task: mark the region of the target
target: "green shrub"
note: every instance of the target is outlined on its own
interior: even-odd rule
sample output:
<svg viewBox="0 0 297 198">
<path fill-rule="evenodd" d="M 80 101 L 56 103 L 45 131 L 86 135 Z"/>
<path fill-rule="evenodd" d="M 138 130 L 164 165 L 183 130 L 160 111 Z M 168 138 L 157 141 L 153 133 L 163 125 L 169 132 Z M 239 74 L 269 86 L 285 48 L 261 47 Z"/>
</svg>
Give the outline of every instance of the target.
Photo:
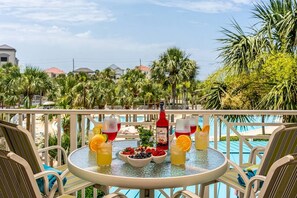
<svg viewBox="0 0 297 198">
<path fill-rule="evenodd" d="M 239 137 L 237 136 L 230 136 L 230 141 L 239 141 Z M 224 136 L 220 138 L 220 141 L 226 141 L 226 136 Z"/>
<path fill-rule="evenodd" d="M 85 197 L 88 198 L 93 198 L 93 188 L 94 187 L 90 186 L 86 188 L 85 191 Z M 97 190 L 97 198 L 101 198 L 105 195 L 103 191 L 99 190 Z M 77 198 L 81 198 L 82 197 L 81 195 L 81 191 L 78 191 L 77 196 Z"/>
</svg>

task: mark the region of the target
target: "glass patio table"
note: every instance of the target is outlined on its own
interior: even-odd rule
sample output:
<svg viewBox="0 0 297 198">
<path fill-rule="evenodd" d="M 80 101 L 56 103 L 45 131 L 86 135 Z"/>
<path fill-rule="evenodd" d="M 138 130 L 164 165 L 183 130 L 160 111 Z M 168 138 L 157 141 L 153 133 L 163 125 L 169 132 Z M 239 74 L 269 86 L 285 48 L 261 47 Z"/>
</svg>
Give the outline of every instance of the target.
<svg viewBox="0 0 297 198">
<path fill-rule="evenodd" d="M 225 173 L 227 169 L 227 161 L 224 155 L 220 152 L 214 149 L 210 148 L 204 151 L 196 150 L 194 143 L 191 149 L 187 154 L 187 160 L 184 166 L 179 166 L 171 165 L 170 160 L 170 152 L 167 156 L 164 162 L 160 164 L 156 164 L 152 162 L 143 168 L 136 168 L 118 158 L 118 152 L 127 147 L 137 147 L 137 140 L 124 140 L 122 141 L 113 141 L 113 158 L 111 166 L 103 167 L 96 166 L 96 153 L 90 151 L 87 146 L 77 149 L 70 154 L 68 158 L 68 167 L 70 172 L 83 179 L 106 186 L 115 186 L 123 188 L 140 189 L 140 197 L 154 197 L 154 189 L 159 189 L 179 187 L 184 187 L 208 182 L 216 179 Z"/>
</svg>

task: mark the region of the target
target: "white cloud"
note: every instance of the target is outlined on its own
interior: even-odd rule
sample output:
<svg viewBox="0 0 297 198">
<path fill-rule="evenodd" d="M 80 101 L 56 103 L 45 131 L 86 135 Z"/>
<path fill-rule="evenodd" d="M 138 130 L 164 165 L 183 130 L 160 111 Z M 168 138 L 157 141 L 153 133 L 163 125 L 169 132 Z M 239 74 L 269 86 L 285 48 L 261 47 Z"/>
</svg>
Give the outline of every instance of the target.
<svg viewBox="0 0 297 198">
<path fill-rule="evenodd" d="M 99 4 L 85 0 L 74 0 L 70 1 L 58 0 L 13 0 L 15 1 L 7 0 L 0 0 L 0 11 L 1 15 L 6 15 L 15 17 L 19 19 L 26 20 L 32 20 L 36 22 L 71 22 L 75 23 L 80 22 L 90 22 L 107 21 L 114 20 L 114 18 L 111 11 L 107 9 L 102 8 Z"/>
<path fill-rule="evenodd" d="M 168 7 L 178 8 L 180 9 L 192 11 L 197 12 L 212 13 L 216 13 L 230 11 L 234 11 L 239 10 L 241 5 L 244 4 L 248 4 L 252 2 L 254 0 L 147 0 L 150 2 L 157 5 Z"/>
<path fill-rule="evenodd" d="M 91 31 L 85 31 L 87 32 L 77 33 L 76 35 L 77 37 L 86 38 L 90 37 L 91 35 Z"/>
<path fill-rule="evenodd" d="M 78 33 L 72 33 L 69 29 L 57 26 L 28 25 L 19 23 L 0 23 L 0 43 L 4 43 L 16 48 L 18 57 L 22 66 L 31 65 L 38 66 L 44 69 L 52 66 L 56 66 L 62 68 L 66 71 L 70 71 L 72 68 L 72 58 L 75 58 L 76 63 L 76 67 L 89 67 L 92 69 L 103 69 L 97 67 L 100 66 L 104 68 L 109 65 L 114 63 L 120 66 L 129 67 L 139 64 L 139 58 L 142 58 L 143 64 L 148 64 L 153 60 L 158 58 L 159 54 L 166 50 L 168 46 L 173 46 L 173 43 L 148 43 L 136 42 L 131 39 L 126 39 L 121 37 L 95 38 L 92 36 L 91 31 L 87 31 Z"/>
<path fill-rule="evenodd" d="M 232 2 L 239 4 L 250 4 L 256 1 L 257 0 L 232 0 Z"/>
</svg>

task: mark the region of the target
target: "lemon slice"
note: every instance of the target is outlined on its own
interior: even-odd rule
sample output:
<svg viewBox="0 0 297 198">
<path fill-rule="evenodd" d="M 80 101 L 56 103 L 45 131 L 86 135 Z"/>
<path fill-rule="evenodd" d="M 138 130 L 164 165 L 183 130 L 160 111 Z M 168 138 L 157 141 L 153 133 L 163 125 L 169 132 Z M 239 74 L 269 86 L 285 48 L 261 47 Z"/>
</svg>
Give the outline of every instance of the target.
<svg viewBox="0 0 297 198">
<path fill-rule="evenodd" d="M 93 133 L 96 134 L 101 134 L 102 126 L 102 124 L 97 124 L 93 129 Z"/>
<path fill-rule="evenodd" d="M 176 143 L 176 145 L 183 151 L 188 152 L 191 148 L 192 142 L 189 136 L 187 135 L 181 135 L 177 138 Z"/>
</svg>

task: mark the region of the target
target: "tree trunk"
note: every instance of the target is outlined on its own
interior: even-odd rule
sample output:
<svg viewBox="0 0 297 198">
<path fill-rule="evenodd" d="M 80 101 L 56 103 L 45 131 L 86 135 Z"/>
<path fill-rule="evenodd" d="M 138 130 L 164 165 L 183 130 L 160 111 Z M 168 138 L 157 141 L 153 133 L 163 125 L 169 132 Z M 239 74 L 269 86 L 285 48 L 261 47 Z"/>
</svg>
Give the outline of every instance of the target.
<svg viewBox="0 0 297 198">
<path fill-rule="evenodd" d="M 27 130 L 31 132 L 30 130 L 31 120 L 31 114 L 27 114 L 26 121 L 26 126 Z M 30 109 L 32 105 L 32 102 L 33 96 L 29 96 L 29 104 L 28 109 Z"/>
<path fill-rule="evenodd" d="M 172 86 L 172 109 L 176 109 L 176 83 L 173 83 Z"/>
</svg>

